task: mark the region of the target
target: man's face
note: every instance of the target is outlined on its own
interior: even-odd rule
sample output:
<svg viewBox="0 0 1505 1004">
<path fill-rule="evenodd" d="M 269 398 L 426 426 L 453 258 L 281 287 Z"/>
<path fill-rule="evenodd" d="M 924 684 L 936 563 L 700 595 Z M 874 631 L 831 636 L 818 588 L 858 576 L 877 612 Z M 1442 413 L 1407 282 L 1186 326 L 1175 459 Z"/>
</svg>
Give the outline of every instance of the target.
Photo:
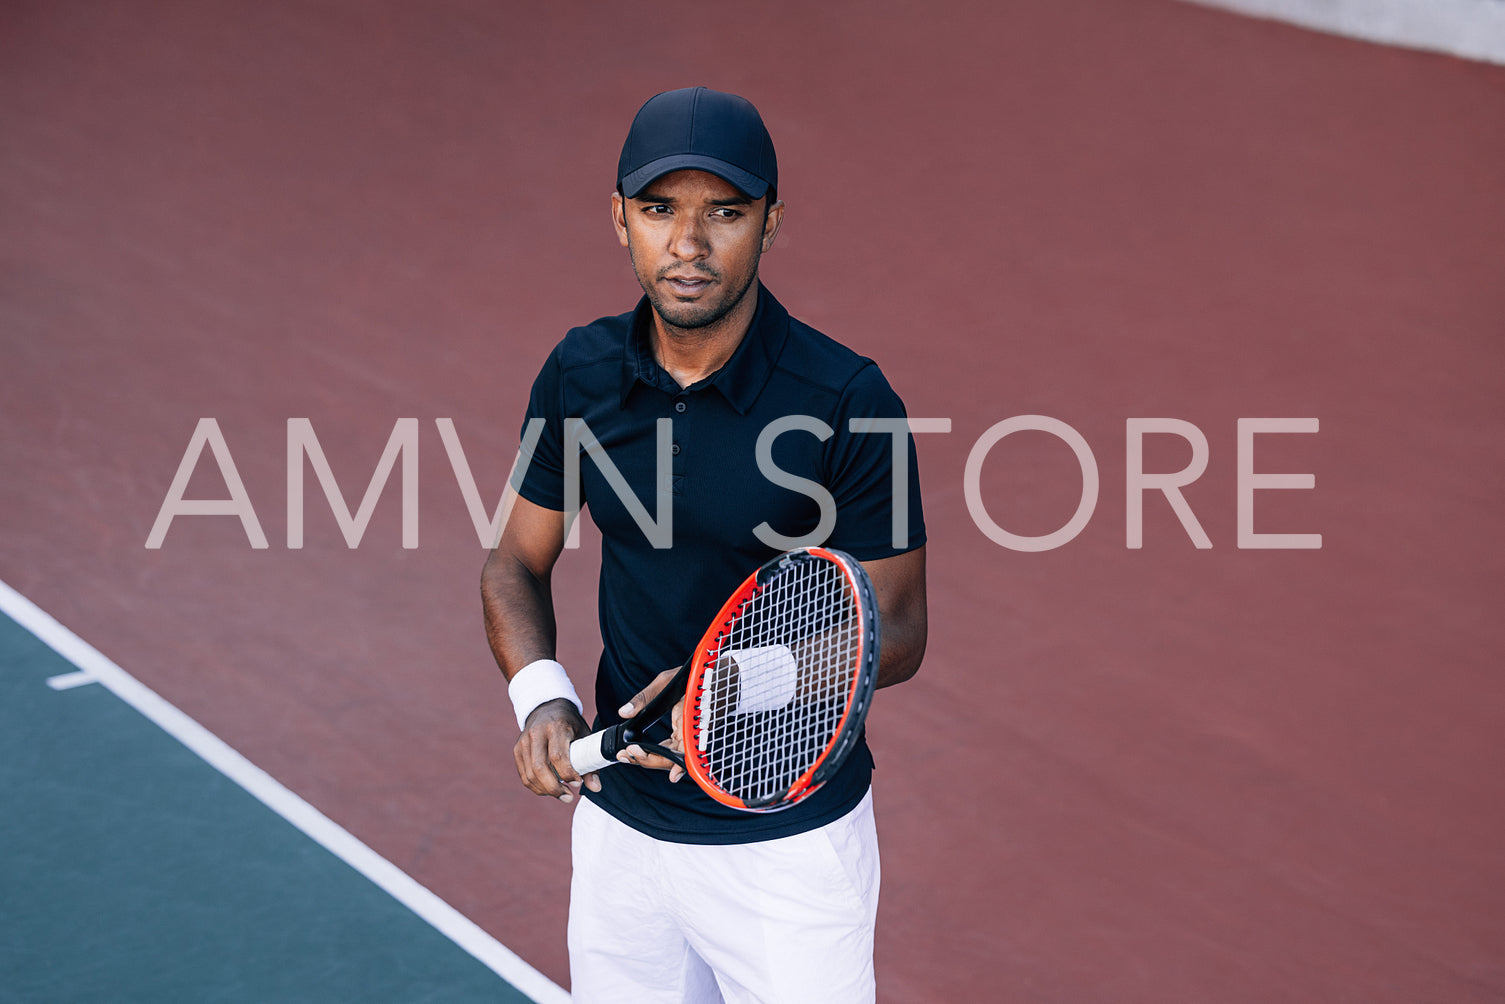
<svg viewBox="0 0 1505 1004">
<path fill-rule="evenodd" d="M 658 178 L 632 199 L 613 194 L 613 217 L 620 242 L 628 248 L 636 276 L 658 315 L 671 326 L 683 329 L 706 328 L 724 319 L 741 304 L 756 278 L 760 255 L 772 247 L 783 212 L 782 201 L 765 210 L 765 199 L 750 200 L 724 179 L 703 171 L 681 170 Z"/>
</svg>

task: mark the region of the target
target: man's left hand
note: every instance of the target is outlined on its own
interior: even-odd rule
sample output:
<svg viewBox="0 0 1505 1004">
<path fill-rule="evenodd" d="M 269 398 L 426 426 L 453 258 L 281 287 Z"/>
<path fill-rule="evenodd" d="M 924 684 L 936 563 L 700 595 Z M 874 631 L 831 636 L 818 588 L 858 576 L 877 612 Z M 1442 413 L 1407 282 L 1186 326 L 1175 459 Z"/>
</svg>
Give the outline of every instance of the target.
<svg viewBox="0 0 1505 1004">
<path fill-rule="evenodd" d="M 678 782 L 686 773 L 678 764 L 662 756 L 649 753 L 636 744 L 632 744 L 617 754 L 617 761 L 653 769 L 668 770 L 670 782 Z M 619 709 L 619 714 L 624 720 L 629 719 L 650 703 L 673 679 L 678 671 L 678 667 L 662 672 L 648 685 Z M 683 699 L 674 705 L 671 715 L 672 733 L 666 747 L 682 754 L 683 750 L 682 733 Z"/>
</svg>

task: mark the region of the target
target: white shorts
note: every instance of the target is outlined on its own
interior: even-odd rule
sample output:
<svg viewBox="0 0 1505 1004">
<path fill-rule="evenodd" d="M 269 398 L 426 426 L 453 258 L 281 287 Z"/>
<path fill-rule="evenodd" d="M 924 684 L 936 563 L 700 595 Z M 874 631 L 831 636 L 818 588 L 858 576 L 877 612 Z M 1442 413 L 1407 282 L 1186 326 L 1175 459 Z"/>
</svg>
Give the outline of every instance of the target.
<svg viewBox="0 0 1505 1004">
<path fill-rule="evenodd" d="M 697 845 L 660 841 L 630 828 L 584 798 L 574 812 L 572 835 L 573 870 L 568 935 L 573 1000 L 582 1004 L 629 1002 L 636 1004 L 809 1004 L 843 1004 L 874 1001 L 873 938 L 881 876 L 871 790 L 850 813 L 820 828 L 785 838 L 736 845 Z"/>
</svg>

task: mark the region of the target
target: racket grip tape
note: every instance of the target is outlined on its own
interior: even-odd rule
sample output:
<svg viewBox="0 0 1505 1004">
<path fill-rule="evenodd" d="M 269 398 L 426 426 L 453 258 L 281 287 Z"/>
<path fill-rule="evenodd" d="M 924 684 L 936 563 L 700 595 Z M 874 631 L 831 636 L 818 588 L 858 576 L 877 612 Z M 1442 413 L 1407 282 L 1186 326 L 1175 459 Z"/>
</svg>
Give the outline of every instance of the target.
<svg viewBox="0 0 1505 1004">
<path fill-rule="evenodd" d="M 569 750 L 571 763 L 575 770 L 582 775 L 616 763 L 616 755 L 624 746 L 621 740 L 624 724 L 619 724 L 597 732 L 587 735 L 572 742 Z"/>
<path fill-rule="evenodd" d="M 631 722 L 624 722 L 573 741 L 569 749 L 571 764 L 582 775 L 620 762 L 615 758 L 618 753 L 629 746 L 636 745 L 645 752 L 662 756 L 681 767 L 685 766 L 682 754 L 659 744 L 636 738 L 634 733 L 630 732 Z"/>
</svg>

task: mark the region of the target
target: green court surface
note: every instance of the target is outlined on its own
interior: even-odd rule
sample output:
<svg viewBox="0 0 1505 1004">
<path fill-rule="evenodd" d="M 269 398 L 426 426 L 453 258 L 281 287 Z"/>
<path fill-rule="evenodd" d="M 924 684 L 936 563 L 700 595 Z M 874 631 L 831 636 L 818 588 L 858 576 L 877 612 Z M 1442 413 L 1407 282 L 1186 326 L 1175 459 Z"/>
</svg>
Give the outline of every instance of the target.
<svg viewBox="0 0 1505 1004">
<path fill-rule="evenodd" d="M 77 669 L 11 618 L 0 615 L 0 1002 L 47 1002 L 523 1002 L 524 995 L 410 909 L 258 800 L 98 682 L 57 691 L 46 682 Z"/>
</svg>

